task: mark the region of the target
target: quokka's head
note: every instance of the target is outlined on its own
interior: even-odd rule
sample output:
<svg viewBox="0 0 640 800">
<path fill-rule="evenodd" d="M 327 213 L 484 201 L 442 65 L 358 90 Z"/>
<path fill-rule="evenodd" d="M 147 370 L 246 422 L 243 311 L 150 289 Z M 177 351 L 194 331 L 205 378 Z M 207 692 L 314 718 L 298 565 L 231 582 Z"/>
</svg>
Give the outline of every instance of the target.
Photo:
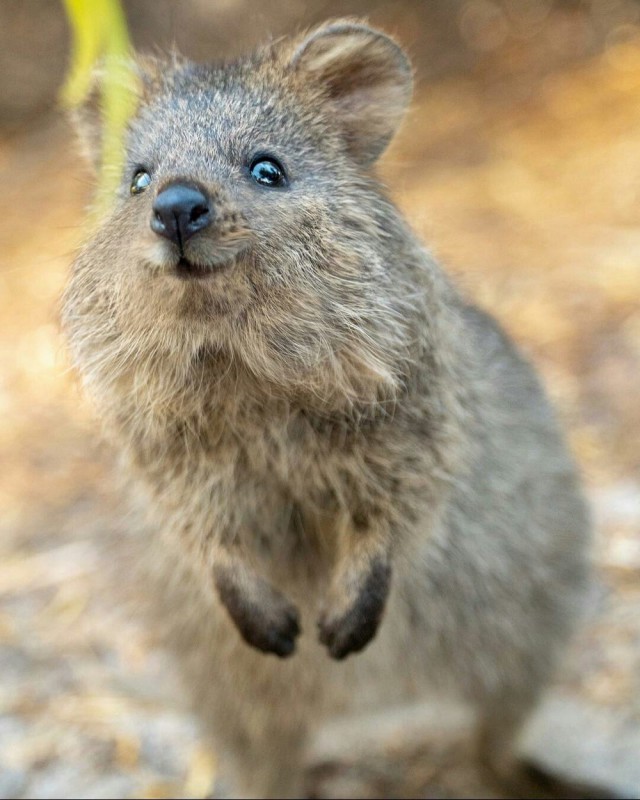
<svg viewBox="0 0 640 800">
<path fill-rule="evenodd" d="M 406 290 L 397 266 L 404 228 L 372 176 L 372 167 L 397 130 L 411 96 L 411 65 L 398 45 L 387 36 L 349 19 L 327 24 L 301 37 L 272 43 L 248 58 L 230 64 L 203 66 L 180 60 L 140 60 L 143 89 L 127 135 L 127 160 L 113 208 L 79 254 L 65 303 L 70 336 L 90 346 L 92 328 L 130 352 L 119 360 L 136 369 L 135 350 L 171 353 L 185 360 L 206 349 L 223 353 L 275 384 L 343 382 L 355 395 L 366 383 L 397 384 L 396 366 L 405 344 Z M 98 152 L 100 135 L 97 117 L 88 108 L 79 114 L 84 141 Z M 78 362 L 83 369 L 82 347 L 77 346 Z"/>
</svg>

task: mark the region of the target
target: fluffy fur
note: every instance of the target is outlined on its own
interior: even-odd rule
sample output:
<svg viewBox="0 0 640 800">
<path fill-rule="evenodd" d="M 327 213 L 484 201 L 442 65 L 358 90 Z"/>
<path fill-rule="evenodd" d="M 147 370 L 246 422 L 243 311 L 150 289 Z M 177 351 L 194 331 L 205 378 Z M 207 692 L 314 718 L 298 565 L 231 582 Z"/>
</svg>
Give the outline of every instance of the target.
<svg viewBox="0 0 640 800">
<path fill-rule="evenodd" d="M 64 300 L 64 321 L 75 363 L 135 486 L 142 490 L 152 526 L 147 555 L 157 577 L 154 599 L 157 614 L 234 785 L 242 796 L 300 796 L 305 746 L 322 719 L 450 691 L 478 710 L 483 752 L 502 775 L 511 770 L 514 735 L 536 702 L 573 627 L 588 581 L 588 521 L 573 467 L 535 374 L 490 317 L 465 302 L 414 236 L 375 178 L 372 167 L 399 124 L 410 96 L 411 70 L 402 50 L 386 36 L 348 19 L 266 47 L 244 61 L 214 66 L 147 61 L 141 67 L 143 89 L 127 140 L 128 164 L 114 208 L 78 254 Z M 149 229 L 153 199 L 168 181 L 191 181 L 206 191 L 215 210 L 214 223 L 186 243 L 183 254 Z M 247 166 L 256 152 L 274 153 L 289 174 L 289 186 L 272 190 L 252 183 Z M 130 176 L 143 166 L 153 178 L 145 194 L 129 195 Z M 193 269 L 180 271 L 181 255 Z"/>
</svg>

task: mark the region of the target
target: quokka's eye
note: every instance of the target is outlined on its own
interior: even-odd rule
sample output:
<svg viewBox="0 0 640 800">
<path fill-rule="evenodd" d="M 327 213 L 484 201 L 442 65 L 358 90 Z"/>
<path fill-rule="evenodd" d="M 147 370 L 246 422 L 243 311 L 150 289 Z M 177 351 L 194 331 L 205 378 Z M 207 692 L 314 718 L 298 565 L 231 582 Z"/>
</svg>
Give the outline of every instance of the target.
<svg viewBox="0 0 640 800">
<path fill-rule="evenodd" d="M 253 159 L 250 166 L 250 173 L 254 181 L 262 186 L 272 188 L 281 187 L 287 184 L 287 176 L 281 164 L 274 158 L 270 156 L 262 155 Z"/>
<path fill-rule="evenodd" d="M 134 174 L 130 187 L 130 193 L 133 195 L 143 192 L 151 183 L 151 176 L 145 170 L 139 169 Z"/>
</svg>

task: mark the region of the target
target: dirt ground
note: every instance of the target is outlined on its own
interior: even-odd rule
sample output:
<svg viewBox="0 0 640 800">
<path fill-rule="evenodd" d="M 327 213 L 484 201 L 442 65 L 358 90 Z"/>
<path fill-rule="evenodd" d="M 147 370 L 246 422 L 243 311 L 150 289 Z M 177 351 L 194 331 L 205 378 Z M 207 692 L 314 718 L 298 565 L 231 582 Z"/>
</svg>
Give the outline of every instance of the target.
<svg viewBox="0 0 640 800">
<path fill-rule="evenodd" d="M 487 52 L 471 69 L 452 71 L 421 85 L 409 120 L 381 167 L 392 193 L 412 223 L 470 294 L 494 312 L 540 370 L 566 427 L 592 503 L 597 530 L 596 555 L 601 583 L 594 598 L 594 617 L 578 639 L 554 690 L 555 699 L 599 721 L 606 746 L 583 757 L 600 763 L 604 777 L 640 791 L 640 776 L 627 766 L 640 758 L 640 187 L 640 32 L 633 18 L 618 24 L 599 51 L 552 70 L 541 68 L 541 53 L 514 36 Z M 213 789 L 217 767 L 192 718 L 182 710 L 180 691 L 171 667 L 138 620 L 112 603 L 109 566 L 127 525 L 111 475 L 111 456 L 68 370 L 57 325 L 57 303 L 74 250 L 82 236 L 84 209 L 90 197 L 90 177 L 76 155 L 65 120 L 52 113 L 0 141 L 0 676 L 0 797 L 202 797 Z M 369 750 L 361 784 L 338 782 L 346 794 L 434 797 L 440 785 L 414 745 L 405 748 L 401 725 Z M 560 32 L 549 38 L 549 60 L 581 34 L 560 20 Z M 467 777 L 463 790 L 471 796 L 480 789 Z"/>
</svg>

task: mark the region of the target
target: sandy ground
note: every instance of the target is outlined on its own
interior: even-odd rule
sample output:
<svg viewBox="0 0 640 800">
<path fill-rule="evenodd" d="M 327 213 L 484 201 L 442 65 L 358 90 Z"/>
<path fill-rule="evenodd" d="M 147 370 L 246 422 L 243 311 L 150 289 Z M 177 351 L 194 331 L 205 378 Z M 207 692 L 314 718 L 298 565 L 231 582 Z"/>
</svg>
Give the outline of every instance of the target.
<svg viewBox="0 0 640 800">
<path fill-rule="evenodd" d="M 542 372 L 582 468 L 597 523 L 597 557 L 601 579 L 593 621 L 578 639 L 555 689 L 555 702 L 568 704 L 596 737 L 591 752 L 581 734 L 582 759 L 600 766 L 606 779 L 640 787 L 629 742 L 640 743 L 640 230 L 637 225 L 640 194 L 640 41 L 628 39 L 584 63 L 547 76 L 525 78 L 527 66 L 518 50 L 502 53 L 508 68 L 443 79 L 421 89 L 409 122 L 383 164 L 384 177 L 414 225 L 472 295 L 496 314 Z M 82 234 L 83 208 L 90 195 L 89 177 L 75 154 L 65 122 L 51 116 L 22 135 L 0 140 L 0 473 L 0 797 L 199 797 L 212 790 L 217 767 L 191 718 L 181 710 L 180 690 L 170 665 L 138 621 L 112 602 L 110 565 L 126 525 L 110 475 L 110 452 L 98 443 L 97 429 L 68 372 L 57 328 L 57 302 L 74 249 Z M 371 745 L 360 772 L 350 763 L 325 790 L 371 796 L 436 796 L 440 785 L 413 739 L 391 725 L 379 746 Z M 464 778 L 468 797 L 479 789 L 473 776 Z M 507 75 L 518 73 L 517 92 Z"/>
</svg>

